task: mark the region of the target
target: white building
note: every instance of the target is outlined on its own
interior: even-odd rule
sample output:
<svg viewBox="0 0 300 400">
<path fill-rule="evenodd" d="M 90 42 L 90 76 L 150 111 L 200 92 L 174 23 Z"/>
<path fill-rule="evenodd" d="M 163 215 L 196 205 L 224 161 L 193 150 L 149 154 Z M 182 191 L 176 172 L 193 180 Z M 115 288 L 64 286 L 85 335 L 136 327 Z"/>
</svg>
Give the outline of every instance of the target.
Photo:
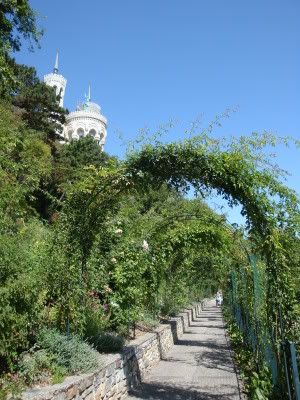
<svg viewBox="0 0 300 400">
<path fill-rule="evenodd" d="M 94 138 L 101 147 L 103 149 L 105 143 L 107 132 L 106 133 L 107 120 L 101 113 L 101 109 L 98 104 L 91 102 L 91 92 L 89 86 L 88 94 L 84 102 L 77 107 L 76 110 L 66 115 L 66 122 L 63 128 L 62 136 L 63 142 L 68 142 L 73 139 L 78 139 L 90 135 Z M 57 54 L 53 73 L 50 73 L 44 76 L 44 82 L 48 85 L 56 88 L 56 94 L 60 96 L 60 106 L 63 106 L 64 97 L 67 80 L 62 75 L 58 73 L 58 52 Z"/>
</svg>

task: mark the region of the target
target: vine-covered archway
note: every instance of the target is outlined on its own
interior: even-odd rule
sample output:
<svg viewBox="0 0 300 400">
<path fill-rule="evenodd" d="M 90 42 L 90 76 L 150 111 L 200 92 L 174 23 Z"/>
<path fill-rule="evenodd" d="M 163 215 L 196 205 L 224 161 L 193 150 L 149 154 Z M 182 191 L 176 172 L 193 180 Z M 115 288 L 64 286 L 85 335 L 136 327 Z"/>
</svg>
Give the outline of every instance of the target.
<svg viewBox="0 0 300 400">
<path fill-rule="evenodd" d="M 295 300 L 290 278 L 293 270 L 293 262 L 289 253 L 289 238 L 295 238 L 297 231 L 298 199 L 295 193 L 282 184 L 273 171 L 269 169 L 259 168 L 255 159 L 247 156 L 247 152 L 231 149 L 225 152 L 219 149 L 209 150 L 203 145 L 190 141 L 181 143 L 153 146 L 146 146 L 139 152 L 130 156 L 126 164 L 126 171 L 140 187 L 147 184 L 156 186 L 164 182 L 180 190 L 187 191 L 192 187 L 198 194 L 213 189 L 233 206 L 241 203 L 242 213 L 246 219 L 250 235 L 255 248 L 267 265 L 268 292 L 269 303 L 268 308 L 268 314 L 275 330 L 280 331 L 278 313 L 281 312 L 284 318 L 286 334 L 293 335 L 293 327 Z"/>
</svg>

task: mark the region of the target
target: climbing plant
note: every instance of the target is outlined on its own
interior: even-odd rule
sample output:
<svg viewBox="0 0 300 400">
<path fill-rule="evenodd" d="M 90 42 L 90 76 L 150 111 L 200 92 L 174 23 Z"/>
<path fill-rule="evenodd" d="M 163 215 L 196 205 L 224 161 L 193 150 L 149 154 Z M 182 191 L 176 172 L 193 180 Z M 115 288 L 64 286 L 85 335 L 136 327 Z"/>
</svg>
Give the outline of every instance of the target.
<svg viewBox="0 0 300 400">
<path fill-rule="evenodd" d="M 266 268 L 268 284 L 268 317 L 278 338 L 282 338 L 281 328 L 278 322 L 280 311 L 284 317 L 285 335 L 291 336 L 295 335 L 295 294 L 293 286 L 292 272 L 296 265 L 291 262 L 287 262 L 289 251 L 289 238 L 293 239 L 298 234 L 299 206 L 297 195 L 281 183 L 278 169 L 272 169 L 260 155 L 250 150 L 255 148 L 251 142 L 244 141 L 238 146 L 236 142 L 231 146 L 224 149 L 214 142 L 210 144 L 205 136 L 205 142 L 198 139 L 168 145 L 146 146 L 139 152 L 131 156 L 126 164 L 128 173 L 132 176 L 137 185 L 143 185 L 147 184 L 156 186 L 163 182 L 167 182 L 172 187 L 186 192 L 192 187 L 196 193 L 202 193 L 213 189 L 226 200 L 231 206 L 241 204 L 242 212 L 246 219 L 249 235 L 253 236 L 256 249 L 266 263 Z M 270 139 L 264 137 L 256 148 L 260 148 L 270 143 Z"/>
</svg>

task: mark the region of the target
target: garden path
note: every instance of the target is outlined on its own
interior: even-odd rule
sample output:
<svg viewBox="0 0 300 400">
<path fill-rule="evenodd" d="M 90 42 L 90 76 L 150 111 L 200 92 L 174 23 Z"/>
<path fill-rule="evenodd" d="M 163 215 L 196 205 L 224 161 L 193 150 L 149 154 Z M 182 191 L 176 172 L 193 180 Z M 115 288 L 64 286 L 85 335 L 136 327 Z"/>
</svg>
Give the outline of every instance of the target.
<svg viewBox="0 0 300 400">
<path fill-rule="evenodd" d="M 143 399 L 190 400 L 236 400 L 243 399 L 234 365 L 232 360 L 230 348 L 227 340 L 221 310 L 215 306 L 215 301 L 209 300 L 200 315 L 193 321 L 188 329 L 173 347 L 167 355 L 150 373 L 142 383 L 140 387 L 132 391 L 128 399 L 133 400 Z"/>
</svg>

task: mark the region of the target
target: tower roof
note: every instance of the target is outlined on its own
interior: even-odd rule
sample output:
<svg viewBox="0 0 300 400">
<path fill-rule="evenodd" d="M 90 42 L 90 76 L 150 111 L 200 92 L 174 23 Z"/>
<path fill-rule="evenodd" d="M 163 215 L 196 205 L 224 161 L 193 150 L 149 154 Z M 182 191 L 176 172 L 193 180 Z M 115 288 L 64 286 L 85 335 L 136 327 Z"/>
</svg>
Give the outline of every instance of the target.
<svg viewBox="0 0 300 400">
<path fill-rule="evenodd" d="M 90 112 L 94 113 L 101 114 L 101 108 L 97 103 L 91 102 L 91 86 L 89 83 L 88 89 L 88 93 L 83 97 L 85 97 L 85 101 L 82 103 L 77 105 L 76 111 L 83 111 Z"/>
</svg>

